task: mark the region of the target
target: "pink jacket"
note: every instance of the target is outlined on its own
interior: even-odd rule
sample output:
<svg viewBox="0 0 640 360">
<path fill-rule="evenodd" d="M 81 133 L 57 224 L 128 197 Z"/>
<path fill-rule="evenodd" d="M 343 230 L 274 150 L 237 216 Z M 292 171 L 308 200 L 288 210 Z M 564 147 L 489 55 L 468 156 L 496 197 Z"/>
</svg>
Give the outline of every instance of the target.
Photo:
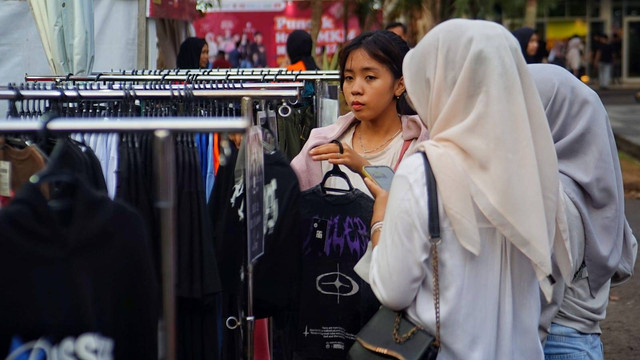
<svg viewBox="0 0 640 360">
<path fill-rule="evenodd" d="M 308 153 L 313 148 L 320 145 L 328 143 L 338 138 L 351 126 L 355 119 L 353 114 L 351 112 L 339 117 L 334 124 L 328 126 L 312 129 L 310 136 L 299 154 L 291 161 L 291 166 L 298 178 L 301 191 L 306 190 L 320 183 L 323 177 L 321 162 L 312 160 Z M 413 140 L 405 156 L 409 155 L 417 143 L 421 142 L 428 139 L 428 131 L 418 116 L 401 116 L 402 128 L 402 136 L 404 140 Z"/>
</svg>

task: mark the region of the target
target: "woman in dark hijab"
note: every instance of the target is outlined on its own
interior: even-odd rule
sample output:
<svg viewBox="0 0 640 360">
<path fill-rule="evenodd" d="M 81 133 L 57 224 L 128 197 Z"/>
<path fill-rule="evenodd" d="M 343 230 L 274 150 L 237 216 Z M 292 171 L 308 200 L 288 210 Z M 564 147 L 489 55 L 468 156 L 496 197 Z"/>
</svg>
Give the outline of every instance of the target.
<svg viewBox="0 0 640 360">
<path fill-rule="evenodd" d="M 289 34 L 286 45 L 287 53 L 289 57 L 291 65 L 286 68 L 289 70 L 315 70 L 319 69 L 312 55 L 313 42 L 310 34 L 302 30 L 295 30 Z"/>
<path fill-rule="evenodd" d="M 539 38 L 537 34 L 534 29 L 527 27 L 523 27 L 513 31 L 512 33 L 518 41 L 522 50 L 523 55 L 527 63 L 527 64 L 536 63 L 540 63 L 541 59 L 538 58 Z"/>
<path fill-rule="evenodd" d="M 189 69 L 208 68 L 208 54 L 209 50 L 208 45 L 205 39 L 194 37 L 189 37 L 181 44 L 179 52 L 177 56 L 177 67 L 181 69 Z"/>
</svg>

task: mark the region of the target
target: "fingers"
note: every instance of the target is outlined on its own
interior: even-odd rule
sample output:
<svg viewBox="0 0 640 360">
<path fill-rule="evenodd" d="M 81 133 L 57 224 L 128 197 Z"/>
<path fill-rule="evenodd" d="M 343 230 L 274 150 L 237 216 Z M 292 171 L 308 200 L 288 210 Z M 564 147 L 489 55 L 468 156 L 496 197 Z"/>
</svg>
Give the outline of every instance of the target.
<svg viewBox="0 0 640 360">
<path fill-rule="evenodd" d="M 365 184 L 371 193 L 372 193 L 373 197 L 377 199 L 379 197 L 386 194 L 387 192 L 371 179 L 365 176 L 364 180 Z"/>
<path fill-rule="evenodd" d="M 325 145 L 321 145 L 314 148 L 309 151 L 309 155 L 312 156 L 326 154 L 332 153 L 339 154 L 340 152 L 339 146 L 336 144 L 323 144 Z"/>
</svg>

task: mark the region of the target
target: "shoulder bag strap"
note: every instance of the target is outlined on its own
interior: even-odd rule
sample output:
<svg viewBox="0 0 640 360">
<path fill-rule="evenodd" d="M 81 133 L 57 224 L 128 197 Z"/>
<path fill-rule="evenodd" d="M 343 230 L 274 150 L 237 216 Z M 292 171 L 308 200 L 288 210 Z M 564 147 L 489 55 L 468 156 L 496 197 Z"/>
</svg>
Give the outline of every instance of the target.
<svg viewBox="0 0 640 360">
<path fill-rule="evenodd" d="M 426 179 L 426 183 L 428 198 L 428 213 L 429 240 L 431 244 L 431 255 L 433 271 L 433 293 L 436 318 L 436 328 L 435 341 L 434 345 L 440 346 L 440 315 L 439 292 L 438 256 L 437 248 L 441 241 L 440 235 L 439 214 L 438 208 L 437 185 L 426 153 L 422 152 L 424 163 Z"/>
</svg>

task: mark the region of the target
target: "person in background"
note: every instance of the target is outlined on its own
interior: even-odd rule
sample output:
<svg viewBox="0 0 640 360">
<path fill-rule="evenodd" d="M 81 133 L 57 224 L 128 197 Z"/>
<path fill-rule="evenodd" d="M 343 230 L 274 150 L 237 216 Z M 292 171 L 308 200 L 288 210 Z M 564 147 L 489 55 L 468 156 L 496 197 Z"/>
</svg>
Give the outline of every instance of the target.
<svg viewBox="0 0 640 360">
<path fill-rule="evenodd" d="M 551 50 L 550 50 L 548 58 L 548 62 L 565 68 L 566 66 L 566 40 L 556 39 Z"/>
<path fill-rule="evenodd" d="M 522 53 L 527 63 L 539 63 L 543 61 L 538 55 L 540 46 L 539 37 L 535 30 L 529 27 L 522 27 L 511 32 L 516 38 L 521 47 Z"/>
<path fill-rule="evenodd" d="M 266 51 L 265 47 L 263 43 L 263 34 L 257 31 L 254 34 L 253 42 L 249 44 L 248 49 L 248 58 L 251 62 L 253 67 L 257 68 L 261 68 L 266 67 L 267 63 L 266 55 Z"/>
<path fill-rule="evenodd" d="M 312 54 L 313 42 L 310 34 L 303 30 L 295 30 L 290 33 L 287 39 L 286 46 L 287 54 L 291 63 L 287 66 L 287 70 L 301 71 L 308 70 L 315 70 L 319 69 Z"/>
<path fill-rule="evenodd" d="M 579 78 L 582 74 L 583 70 L 582 58 L 584 49 L 584 46 L 581 39 L 578 35 L 574 35 L 568 42 L 567 46 L 566 61 L 567 69 L 572 72 L 575 76 Z"/>
<path fill-rule="evenodd" d="M 300 153 L 292 160 L 291 165 L 298 177 L 301 190 L 306 190 L 320 184 L 324 174 L 336 164 L 347 174 L 353 187 L 369 193 L 363 181 L 363 165 L 384 165 L 395 168 L 406 153 L 411 153 L 417 142 L 425 140 L 428 136 L 426 129 L 418 117 L 409 115 L 414 113 L 406 104 L 404 96 L 405 90 L 402 69 L 402 62 L 409 48 L 405 41 L 395 34 L 384 29 L 361 34 L 349 42 L 340 53 L 340 81 L 345 100 L 351 109 L 349 113 L 339 117 L 334 124 L 312 130 L 309 138 Z M 339 153 L 339 146 L 330 141 L 339 140 L 344 147 L 344 153 Z"/>
<path fill-rule="evenodd" d="M 231 68 L 232 64 L 226 59 L 225 53 L 223 50 L 219 50 L 213 63 L 212 66 L 213 69 L 226 68 Z"/>
<path fill-rule="evenodd" d="M 604 34 L 600 34 L 599 38 L 600 42 L 594 58 L 594 65 L 598 68 L 599 88 L 603 90 L 607 90 L 610 84 L 613 65 L 614 55 L 614 51 L 613 47 L 609 42 L 608 35 Z"/>
<path fill-rule="evenodd" d="M 571 281 L 565 282 L 561 276 L 555 276 L 553 301 L 549 304 L 543 304 L 540 330 L 542 339 L 547 338 L 543 349 L 548 359 L 604 359 L 600 323 L 605 317 L 610 287 L 623 282 L 632 275 L 637 251 L 637 242 L 625 218 L 622 178 L 615 141 L 606 111 L 598 95 L 587 85 L 562 68 L 542 64 L 528 65 L 546 113 L 557 154 L 563 203 L 566 210 L 570 258 L 572 262 Z"/>
<path fill-rule="evenodd" d="M 615 83 L 621 84 L 621 75 L 622 53 L 622 42 L 620 36 L 617 32 L 613 32 L 611 44 L 613 48 L 613 63 L 614 61 L 613 69 L 613 73 L 612 82 Z"/>
<path fill-rule="evenodd" d="M 404 23 L 398 22 L 392 22 L 385 27 L 385 31 L 386 30 L 390 31 L 401 37 L 403 40 L 407 41 L 408 30 L 406 25 Z"/>
<path fill-rule="evenodd" d="M 194 37 L 188 37 L 181 45 L 177 57 L 177 68 L 182 69 L 207 69 L 209 64 L 208 57 L 209 48 L 205 39 Z"/>
<path fill-rule="evenodd" d="M 545 113 L 516 39 L 502 26 L 491 21 L 456 19 L 437 24 L 405 57 L 403 71 L 409 100 L 429 130 L 430 139 L 419 144 L 417 151 L 402 162 L 395 173 L 387 201 L 387 193 L 369 179 L 364 180 L 376 197 L 372 222 L 373 249 L 369 281 L 374 292 L 382 304 L 395 311 L 401 311 L 431 334 L 436 335 L 436 313 L 434 309 L 433 262 L 437 257 L 439 277 L 440 349 L 438 360 L 543 359 L 544 355 L 538 332 L 541 306 L 539 293 L 541 288 L 548 299 L 551 295 L 551 244 L 555 238 L 556 218 L 559 214 L 559 193 L 558 164 Z M 423 152 L 427 155 L 437 183 L 441 239 L 433 243 L 429 239 L 429 213 Z"/>
</svg>

